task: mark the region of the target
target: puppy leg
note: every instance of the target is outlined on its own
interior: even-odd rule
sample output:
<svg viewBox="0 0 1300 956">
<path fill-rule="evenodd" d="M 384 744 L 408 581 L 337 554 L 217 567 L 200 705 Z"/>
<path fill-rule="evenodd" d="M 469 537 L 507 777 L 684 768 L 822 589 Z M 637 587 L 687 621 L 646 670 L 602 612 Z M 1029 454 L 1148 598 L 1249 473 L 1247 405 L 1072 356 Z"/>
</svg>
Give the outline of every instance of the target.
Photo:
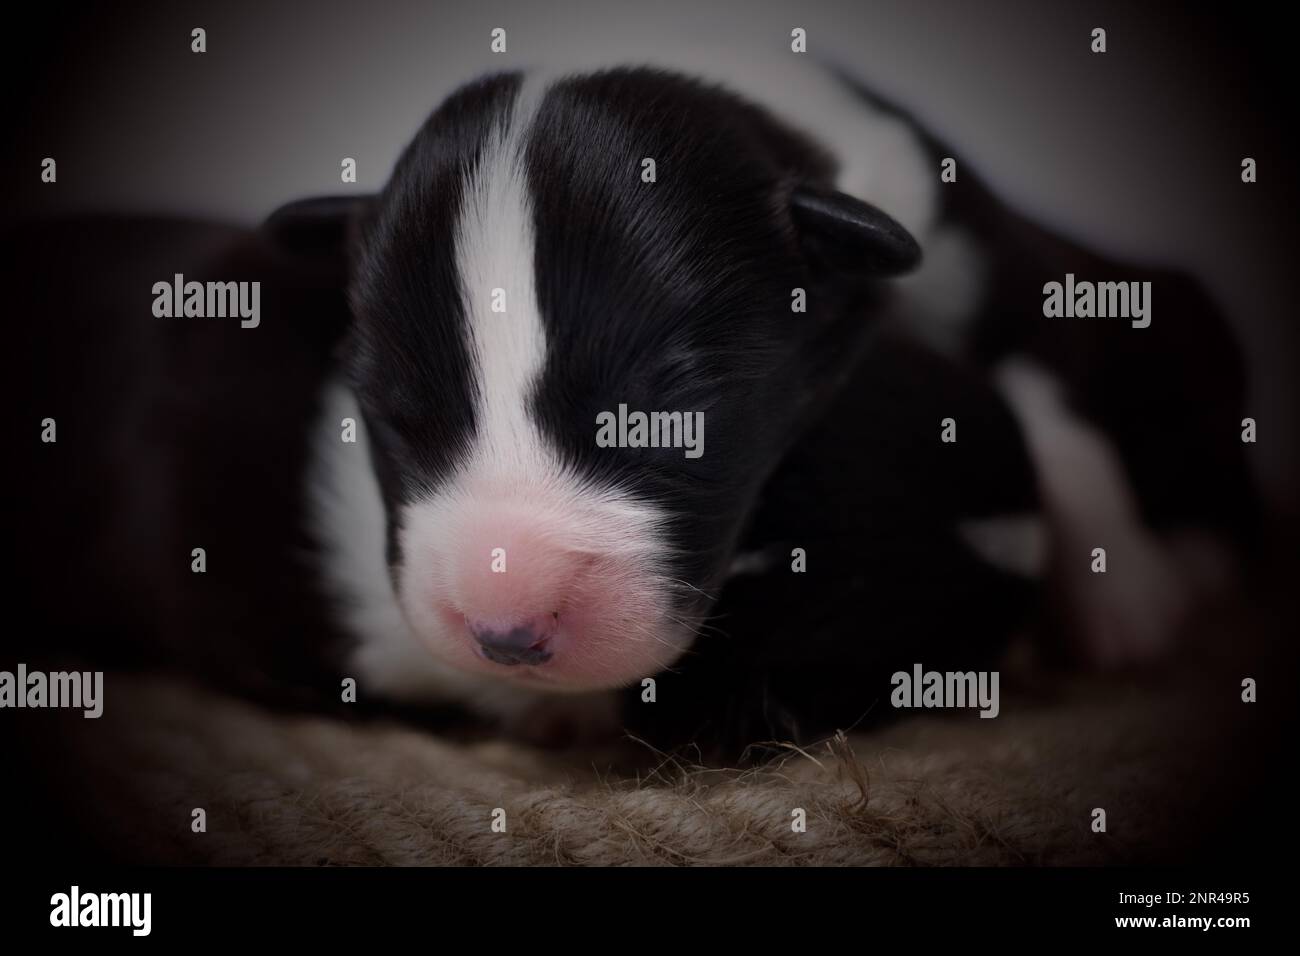
<svg viewBox="0 0 1300 956">
<path fill-rule="evenodd" d="M 997 370 L 997 381 L 1020 422 L 1037 469 L 1046 524 L 1052 541 L 1051 567 L 1084 656 L 1100 666 L 1117 666 L 1149 661 L 1169 651 L 1179 627 L 1192 606 L 1193 589 L 1171 546 L 1143 527 L 1135 497 L 1117 450 L 1099 430 L 1070 411 L 1058 383 L 1041 367 L 1014 359 Z M 1105 572 L 1094 571 L 1096 548 L 1105 550 Z"/>
</svg>

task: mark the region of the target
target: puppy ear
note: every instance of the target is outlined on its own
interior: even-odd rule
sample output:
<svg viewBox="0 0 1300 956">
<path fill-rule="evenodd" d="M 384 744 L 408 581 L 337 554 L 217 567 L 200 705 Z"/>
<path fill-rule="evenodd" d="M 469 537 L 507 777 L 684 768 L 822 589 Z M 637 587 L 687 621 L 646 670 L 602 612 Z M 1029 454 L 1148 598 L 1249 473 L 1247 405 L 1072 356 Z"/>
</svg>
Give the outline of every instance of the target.
<svg viewBox="0 0 1300 956">
<path fill-rule="evenodd" d="M 373 202 L 372 196 L 353 196 L 349 197 L 317 197 L 293 201 L 275 210 L 262 224 L 261 231 L 275 246 L 295 256 L 320 259 L 342 259 L 356 234 L 361 221 Z"/>
<path fill-rule="evenodd" d="M 899 275 L 914 269 L 921 260 L 921 247 L 906 229 L 886 213 L 867 203 L 840 192 L 799 187 L 791 196 L 791 213 L 809 251 L 817 262 L 835 272 L 853 274 L 865 277 L 887 277 Z"/>
</svg>

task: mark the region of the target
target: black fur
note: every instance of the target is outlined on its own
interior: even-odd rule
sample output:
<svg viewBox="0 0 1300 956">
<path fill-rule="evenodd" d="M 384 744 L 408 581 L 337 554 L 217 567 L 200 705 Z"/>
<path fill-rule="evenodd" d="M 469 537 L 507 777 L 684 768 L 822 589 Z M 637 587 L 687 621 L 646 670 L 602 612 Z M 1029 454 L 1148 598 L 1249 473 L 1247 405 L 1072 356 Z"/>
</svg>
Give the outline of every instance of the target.
<svg viewBox="0 0 1300 956">
<path fill-rule="evenodd" d="M 833 167 L 820 151 L 764 114 L 723 92 L 674 75 L 641 70 L 619 70 L 564 82 L 549 92 L 539 111 L 528 149 L 529 183 L 535 205 L 537 293 L 550 347 L 533 405 L 545 434 L 580 472 L 630 489 L 665 506 L 674 518 L 672 546 L 686 556 L 673 575 L 709 592 L 718 587 L 757 492 L 809 417 L 809 405 L 833 391 L 836 366 L 869 328 L 865 300 L 886 294 L 866 269 L 850 274 L 832 272 L 811 261 L 789 206 L 796 188 L 827 183 Z M 678 408 L 704 412 L 709 428 L 709 454 L 686 461 L 677 449 L 597 449 L 591 436 L 596 414 L 622 402 L 633 408 Z M 660 182 L 643 185 L 637 174 L 643 156 L 656 157 Z M 791 314 L 791 289 L 809 289 L 809 313 Z"/>
<path fill-rule="evenodd" d="M 302 479 L 319 390 L 331 367 L 334 346 L 349 324 L 336 270 L 285 252 L 255 233 L 203 223 L 155 219 L 78 219 L 27 227 L 4 243 L 5 262 L 14 270 L 17 313 L 34 317 L 14 328 L 28 383 L 14 401 L 17 422 L 57 421 L 58 442 L 34 445 L 17 475 L 13 566 L 31 570 L 15 593 L 20 621 L 39 622 L 12 635 L 13 652 L 35 668 L 69 653 L 87 653 L 101 666 L 169 662 L 216 683 L 234 686 L 279 704 L 316 700 L 331 683 L 342 644 L 327 597 L 314 585 Z M 151 285 L 178 272 L 193 280 L 262 280 L 262 320 L 257 330 L 245 330 L 233 319 L 157 319 L 151 313 Z M 191 574 L 189 553 L 198 546 L 208 551 L 209 573 Z"/>
</svg>

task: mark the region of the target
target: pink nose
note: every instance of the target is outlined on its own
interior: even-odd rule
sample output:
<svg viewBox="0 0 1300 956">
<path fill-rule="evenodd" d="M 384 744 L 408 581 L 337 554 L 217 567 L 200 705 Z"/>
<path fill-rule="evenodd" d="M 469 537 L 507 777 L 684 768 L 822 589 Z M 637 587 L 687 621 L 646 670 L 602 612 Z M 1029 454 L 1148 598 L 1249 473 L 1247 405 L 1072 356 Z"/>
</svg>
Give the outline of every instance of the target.
<svg viewBox="0 0 1300 956">
<path fill-rule="evenodd" d="M 551 658 L 551 651 L 547 646 L 557 628 L 558 618 L 554 613 L 540 616 L 513 626 L 502 627 L 469 621 L 469 630 L 479 645 L 480 651 L 485 658 L 496 663 L 508 666 L 541 664 Z"/>
<path fill-rule="evenodd" d="M 570 614 L 584 578 L 584 560 L 567 545 L 566 529 L 535 508 L 509 503 L 492 502 L 468 512 L 459 532 L 451 593 L 447 604 L 464 619 L 480 656 L 501 665 L 540 665 L 559 651 L 560 616 Z"/>
</svg>

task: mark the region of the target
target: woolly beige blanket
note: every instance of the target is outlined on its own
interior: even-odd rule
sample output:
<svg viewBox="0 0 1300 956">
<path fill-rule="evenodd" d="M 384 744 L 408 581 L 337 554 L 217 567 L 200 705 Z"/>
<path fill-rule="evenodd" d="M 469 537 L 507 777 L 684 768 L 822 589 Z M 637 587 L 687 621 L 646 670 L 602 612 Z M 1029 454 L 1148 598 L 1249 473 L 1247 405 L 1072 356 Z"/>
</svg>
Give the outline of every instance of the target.
<svg viewBox="0 0 1300 956">
<path fill-rule="evenodd" d="M 404 725 L 273 713 L 170 678 L 142 677 L 117 679 L 115 701 L 100 721 L 73 721 L 59 765 L 79 777 L 65 786 L 94 787 L 85 822 L 129 859 L 172 863 L 344 865 L 355 864 L 1089 864 L 1176 859 L 1182 836 L 1199 825 L 1197 796 L 1207 753 L 1225 749 L 1232 725 L 1194 703 L 1206 698 L 1186 684 L 1155 688 L 1114 681 L 1072 682 L 1028 703 L 1005 697 L 997 719 L 920 716 L 876 732 L 830 739 L 758 770 L 719 770 L 685 766 L 632 744 L 617 753 L 549 753 L 497 740 L 454 740 Z M 191 832 L 193 809 L 206 811 L 206 833 Z M 1106 810 L 1107 832 L 1093 832 L 1093 808 Z"/>
</svg>

